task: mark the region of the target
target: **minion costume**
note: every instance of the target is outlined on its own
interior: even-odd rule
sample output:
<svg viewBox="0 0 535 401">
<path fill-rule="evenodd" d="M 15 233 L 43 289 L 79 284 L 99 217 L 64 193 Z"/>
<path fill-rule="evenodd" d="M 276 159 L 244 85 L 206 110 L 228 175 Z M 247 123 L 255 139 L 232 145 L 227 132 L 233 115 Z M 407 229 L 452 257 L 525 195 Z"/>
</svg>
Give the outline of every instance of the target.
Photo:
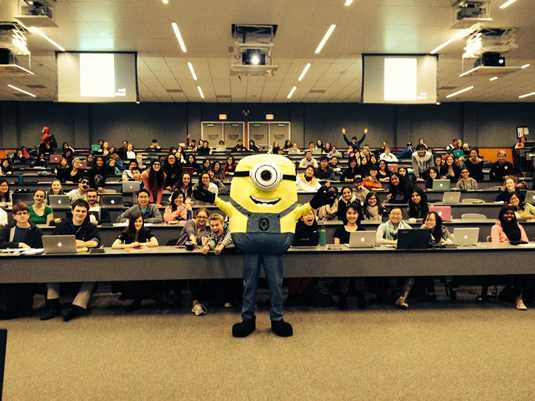
<svg viewBox="0 0 535 401">
<path fill-rule="evenodd" d="M 194 196 L 198 199 L 215 203 L 229 217 L 231 233 L 234 244 L 244 255 L 243 271 L 244 277 L 244 286 L 242 316 L 242 322 L 233 325 L 233 337 L 245 337 L 255 330 L 255 316 L 256 292 L 262 263 L 268 284 L 271 306 L 270 315 L 273 331 L 280 336 L 287 337 L 293 334 L 292 326 L 283 320 L 283 308 L 282 285 L 283 273 L 282 256 L 289 248 L 293 240 L 296 221 L 311 210 L 330 202 L 332 194 L 323 186 L 310 202 L 297 207 L 297 197 L 295 167 L 291 161 L 283 156 L 262 154 L 243 158 L 237 165 L 231 187 L 230 202 L 225 202 L 202 189 L 196 190 Z"/>
</svg>

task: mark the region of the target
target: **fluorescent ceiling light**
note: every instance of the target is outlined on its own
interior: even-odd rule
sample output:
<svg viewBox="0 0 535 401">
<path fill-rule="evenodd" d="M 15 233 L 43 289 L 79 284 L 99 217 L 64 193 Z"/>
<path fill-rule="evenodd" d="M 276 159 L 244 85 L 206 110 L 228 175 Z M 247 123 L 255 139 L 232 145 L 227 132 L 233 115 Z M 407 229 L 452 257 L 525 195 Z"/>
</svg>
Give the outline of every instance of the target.
<svg viewBox="0 0 535 401">
<path fill-rule="evenodd" d="M 520 67 L 522 68 L 523 69 L 524 69 L 530 66 L 530 64 L 526 64 Z"/>
<path fill-rule="evenodd" d="M 302 80 L 306 74 L 311 65 L 311 63 L 308 63 L 305 67 L 298 79 L 298 81 L 302 81 Z"/>
<path fill-rule="evenodd" d="M 315 51 L 316 54 L 318 54 L 322 49 L 326 42 L 327 41 L 334 30 L 336 26 L 335 24 L 332 24 L 325 35 Z"/>
<path fill-rule="evenodd" d="M 37 96 L 29 92 L 23 90 L 12 85 L 8 84 L 7 86 L 11 88 L 16 90 L 33 97 L 35 97 Z"/>
<path fill-rule="evenodd" d="M 346 0 L 345 4 L 343 5 L 347 6 L 350 6 L 353 0 Z"/>
<path fill-rule="evenodd" d="M 451 43 L 457 40 L 465 37 L 475 31 L 474 27 L 466 29 L 465 29 L 458 33 L 453 36 L 453 37 L 437 47 L 430 52 L 430 54 L 434 54 Z"/>
<path fill-rule="evenodd" d="M 164 4 L 168 4 L 168 0 L 162 0 L 163 5 Z"/>
<path fill-rule="evenodd" d="M 200 86 L 197 86 L 197 88 L 202 99 L 204 99 L 204 95 Z"/>
<path fill-rule="evenodd" d="M 29 27 L 28 29 L 30 32 L 39 34 L 41 36 L 57 48 L 62 51 L 65 51 L 65 49 L 58 44 L 46 35 L 39 29 L 35 27 Z"/>
<path fill-rule="evenodd" d="M 287 99 L 290 99 L 295 91 L 297 87 L 295 85 L 291 90 L 287 97 Z"/>
<path fill-rule="evenodd" d="M 489 81 L 494 81 L 498 79 L 498 77 L 492 77 L 494 78 L 490 78 Z"/>
<path fill-rule="evenodd" d="M 197 77 L 195 73 L 194 69 L 191 62 L 189 62 L 187 63 L 192 75 L 194 80 L 197 81 Z"/>
<path fill-rule="evenodd" d="M 519 98 L 523 98 L 535 95 L 535 92 L 533 92 L 519 96 Z"/>
<path fill-rule="evenodd" d="M 177 24 L 173 22 L 172 25 L 173 29 L 178 40 L 180 46 L 183 52 L 185 53 L 187 52 L 185 44 L 182 38 L 178 28 Z"/>
<path fill-rule="evenodd" d="M 507 1 L 499 7 L 502 9 L 503 9 L 516 2 L 516 0 L 509 0 Z"/>
<path fill-rule="evenodd" d="M 470 90 L 474 88 L 474 86 L 470 86 L 470 87 L 465 88 L 461 90 L 451 94 L 447 96 L 446 97 L 446 98 L 450 98 L 462 93 Z"/>
</svg>

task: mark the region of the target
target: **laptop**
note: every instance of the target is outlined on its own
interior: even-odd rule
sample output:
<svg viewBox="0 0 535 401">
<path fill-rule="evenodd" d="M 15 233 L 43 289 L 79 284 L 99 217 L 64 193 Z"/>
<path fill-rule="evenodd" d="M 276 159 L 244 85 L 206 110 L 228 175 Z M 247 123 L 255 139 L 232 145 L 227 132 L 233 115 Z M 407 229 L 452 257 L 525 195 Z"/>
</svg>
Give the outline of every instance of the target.
<svg viewBox="0 0 535 401">
<path fill-rule="evenodd" d="M 140 182 L 136 181 L 124 181 L 126 182 L 122 182 L 122 193 L 132 193 L 135 191 L 137 191 L 137 193 L 140 189 Z"/>
<path fill-rule="evenodd" d="M 525 202 L 532 203 L 530 204 L 535 204 L 535 191 L 527 191 L 526 193 Z"/>
<path fill-rule="evenodd" d="M 397 249 L 415 250 L 420 249 L 425 249 L 429 248 L 429 229 L 399 229 L 398 232 L 398 240 Z"/>
<path fill-rule="evenodd" d="M 312 154 L 315 155 L 320 155 L 322 152 L 323 151 L 319 148 L 315 148 L 312 150 Z"/>
<path fill-rule="evenodd" d="M 316 231 L 304 231 L 296 232 L 293 239 L 292 246 L 303 246 L 316 247 L 319 242 L 319 233 L 316 229 Z"/>
<path fill-rule="evenodd" d="M 288 151 L 288 155 L 292 155 L 299 154 L 302 152 L 297 148 L 289 148 Z"/>
<path fill-rule="evenodd" d="M 92 144 L 94 145 L 91 145 L 91 152 L 100 152 L 102 150 L 100 146 L 101 145 L 96 144 Z"/>
<path fill-rule="evenodd" d="M 45 254 L 56 254 L 75 253 L 77 252 L 75 235 L 43 235 L 42 240 Z"/>
<path fill-rule="evenodd" d="M 443 194 L 442 203 L 449 204 L 455 204 L 460 203 L 461 192 L 446 192 Z"/>
<path fill-rule="evenodd" d="M 226 146 L 224 145 L 217 145 L 214 150 L 214 151 L 219 152 L 226 152 Z"/>
<path fill-rule="evenodd" d="M 454 228 L 453 236 L 455 245 L 465 245 L 474 246 L 479 243 L 479 231 L 480 231 L 479 227 L 471 228 Z"/>
<path fill-rule="evenodd" d="M 103 207 L 119 207 L 117 206 L 123 207 L 123 205 L 122 194 L 109 194 L 108 193 L 100 195 L 101 203 Z"/>
<path fill-rule="evenodd" d="M 49 162 L 52 164 L 59 164 L 63 155 L 61 154 L 52 154 L 51 153 Z"/>
<path fill-rule="evenodd" d="M 433 182 L 432 190 L 435 191 L 449 191 L 450 189 L 450 180 L 442 180 L 434 179 Z"/>
<path fill-rule="evenodd" d="M 71 208 L 71 204 L 68 195 L 50 195 L 49 198 L 50 204 L 49 206 L 53 209 L 69 209 Z"/>
<path fill-rule="evenodd" d="M 20 202 L 27 203 L 25 204 L 30 205 L 34 203 L 33 198 L 33 192 L 16 192 L 12 194 L 12 201 L 13 205 L 14 205 Z"/>
<path fill-rule="evenodd" d="M 87 163 L 88 164 L 87 160 L 84 160 L 80 162 L 80 167 L 78 168 L 83 169 L 87 169 L 88 167 Z"/>
<path fill-rule="evenodd" d="M 392 173 L 397 173 L 399 168 L 399 165 L 395 163 L 391 163 L 393 164 L 388 164 L 388 170 Z"/>
<path fill-rule="evenodd" d="M 355 231 L 350 233 L 349 243 L 344 245 L 349 248 L 371 248 L 375 247 L 376 241 L 376 231 Z"/>
<path fill-rule="evenodd" d="M 182 173 L 186 173 L 190 175 L 190 177 L 193 173 L 193 167 L 184 167 L 186 166 L 182 167 Z"/>
<path fill-rule="evenodd" d="M 429 208 L 429 212 L 436 212 L 441 218 L 443 222 L 448 222 L 452 220 L 451 207 L 452 206 L 430 206 Z"/>
</svg>

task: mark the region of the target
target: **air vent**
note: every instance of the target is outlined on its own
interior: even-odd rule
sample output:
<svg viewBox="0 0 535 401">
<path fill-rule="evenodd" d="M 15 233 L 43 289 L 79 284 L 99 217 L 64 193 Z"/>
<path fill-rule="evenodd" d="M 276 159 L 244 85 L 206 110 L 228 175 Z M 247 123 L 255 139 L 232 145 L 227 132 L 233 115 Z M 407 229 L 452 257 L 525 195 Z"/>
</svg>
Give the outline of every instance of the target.
<svg viewBox="0 0 535 401">
<path fill-rule="evenodd" d="M 216 100 L 229 101 L 231 100 L 231 96 L 229 95 L 218 95 L 217 97 L 216 95 Z"/>
<path fill-rule="evenodd" d="M 165 90 L 169 93 L 183 93 L 183 90 L 179 89 L 167 89 Z"/>
<path fill-rule="evenodd" d="M 46 89 L 46 87 L 42 85 L 38 84 L 35 84 L 31 85 L 27 85 L 25 86 L 31 89 Z"/>
<path fill-rule="evenodd" d="M 444 87 L 439 87 L 439 90 L 452 90 L 457 88 L 457 86 L 442 86 Z"/>
<path fill-rule="evenodd" d="M 324 90 L 310 90 L 309 93 L 312 94 L 322 94 L 326 91 Z"/>
</svg>

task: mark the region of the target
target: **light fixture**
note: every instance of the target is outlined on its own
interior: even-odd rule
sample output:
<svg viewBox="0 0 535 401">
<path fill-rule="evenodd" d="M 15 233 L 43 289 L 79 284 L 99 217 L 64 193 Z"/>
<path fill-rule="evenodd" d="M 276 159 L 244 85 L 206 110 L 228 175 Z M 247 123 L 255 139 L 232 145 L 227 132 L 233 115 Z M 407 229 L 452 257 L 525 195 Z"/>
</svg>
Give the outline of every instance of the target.
<svg viewBox="0 0 535 401">
<path fill-rule="evenodd" d="M 201 98 L 204 99 L 204 95 L 200 86 L 197 86 L 197 88 L 199 92 Z"/>
<path fill-rule="evenodd" d="M 311 63 L 308 63 L 305 67 L 298 79 L 298 81 L 302 81 L 302 80 L 306 74 L 311 65 Z"/>
<path fill-rule="evenodd" d="M 533 92 L 519 96 L 519 98 L 523 98 L 535 95 L 535 92 Z"/>
<path fill-rule="evenodd" d="M 493 77 L 488 80 L 490 81 L 494 81 L 498 79 L 498 77 Z"/>
<path fill-rule="evenodd" d="M 434 49 L 430 52 L 430 54 L 434 54 L 451 43 L 457 40 L 465 37 L 469 35 L 474 32 L 476 29 L 473 25 L 473 27 L 466 29 L 465 29 L 460 32 L 456 34 L 451 38 Z"/>
<path fill-rule="evenodd" d="M 33 97 L 35 97 L 37 96 L 29 92 L 23 90 L 19 88 L 9 84 L 6 85 L 11 88 L 16 90 Z"/>
<path fill-rule="evenodd" d="M 295 91 L 297 87 L 295 85 L 291 90 L 287 97 L 287 99 L 290 99 Z"/>
<path fill-rule="evenodd" d="M 336 26 L 335 24 L 332 24 L 329 28 L 322 40 L 315 51 L 316 54 L 320 53 L 327 40 L 328 40 L 334 30 Z"/>
<path fill-rule="evenodd" d="M 162 0 L 163 5 L 164 4 L 168 4 L 168 0 Z"/>
<path fill-rule="evenodd" d="M 446 98 L 450 98 L 462 93 L 470 90 L 474 88 L 474 86 L 470 86 L 470 87 L 465 88 L 449 95 L 447 96 L 446 97 Z"/>
<path fill-rule="evenodd" d="M 261 49 L 247 49 L 246 51 L 242 53 L 242 65 L 265 65 L 266 55 Z"/>
<path fill-rule="evenodd" d="M 516 0 L 509 0 L 507 1 L 499 7 L 501 8 L 499 9 L 504 9 L 510 5 L 516 2 Z"/>
<path fill-rule="evenodd" d="M 526 64 L 520 67 L 523 69 L 527 68 L 531 65 L 529 64 L 530 63 Z"/>
<path fill-rule="evenodd" d="M 227 114 L 219 114 L 219 120 L 227 120 Z"/>
<path fill-rule="evenodd" d="M 350 6 L 352 4 L 353 0 L 346 0 L 344 6 Z"/>
<path fill-rule="evenodd" d="M 193 66 L 191 62 L 189 62 L 187 63 L 191 73 L 194 80 L 197 81 L 197 77 L 194 70 Z"/>
<path fill-rule="evenodd" d="M 173 22 L 172 25 L 172 27 L 178 40 L 180 46 L 183 52 L 185 53 L 187 52 L 186 47 L 178 28 L 177 24 Z"/>
<path fill-rule="evenodd" d="M 57 48 L 62 51 L 65 51 L 65 49 L 58 44 L 42 32 L 39 28 L 33 27 L 29 27 L 28 29 L 30 32 L 39 34 L 41 36 Z"/>
<path fill-rule="evenodd" d="M 274 114 L 266 114 L 266 120 L 274 120 Z"/>
</svg>

